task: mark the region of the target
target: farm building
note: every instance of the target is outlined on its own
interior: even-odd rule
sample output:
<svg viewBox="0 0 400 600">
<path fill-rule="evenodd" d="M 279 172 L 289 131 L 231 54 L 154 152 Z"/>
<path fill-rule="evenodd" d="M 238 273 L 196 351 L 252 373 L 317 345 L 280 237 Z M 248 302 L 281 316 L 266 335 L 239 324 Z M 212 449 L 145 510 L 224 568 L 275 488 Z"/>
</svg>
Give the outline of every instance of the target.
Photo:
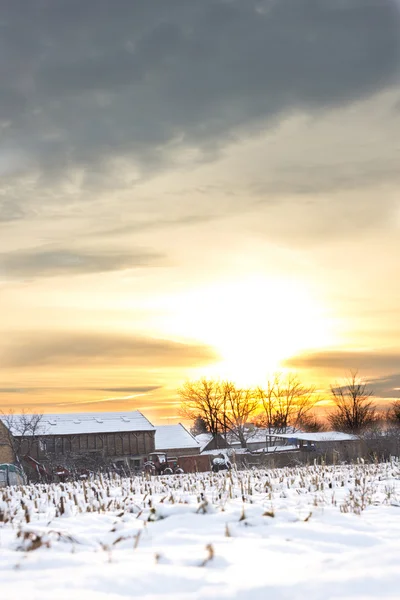
<svg viewBox="0 0 400 600">
<path fill-rule="evenodd" d="M 139 469 L 148 453 L 155 450 L 155 427 L 138 411 L 99 413 L 50 414 L 43 415 L 34 430 L 24 429 L 19 424 L 24 420 L 29 420 L 30 415 L 13 415 L 7 424 L 16 442 L 19 446 L 19 456 L 28 454 L 34 459 L 41 462 L 56 462 L 65 465 L 78 462 L 85 463 L 89 466 L 95 466 L 105 462 L 123 463 L 131 468 Z"/>
<path fill-rule="evenodd" d="M 221 434 L 214 435 L 210 433 L 204 433 L 196 436 L 195 439 L 199 442 L 200 446 L 200 452 L 218 449 L 224 449 L 230 446 Z"/>
<path fill-rule="evenodd" d="M 268 445 L 268 430 L 260 428 L 253 428 L 245 432 L 246 446 L 248 450 L 253 451 L 264 448 Z M 238 437 L 231 433 L 226 436 L 230 447 L 236 450 L 240 449 L 242 447 Z"/>
<path fill-rule="evenodd" d="M 346 461 L 363 455 L 364 445 L 358 436 L 341 432 L 331 431 L 329 432 L 323 432 L 309 433 L 301 432 L 282 434 L 277 434 L 276 438 L 282 440 L 287 440 L 287 443 L 295 445 L 300 450 L 304 452 L 315 452 L 321 455 L 326 454 L 330 459 L 339 458 Z"/>
<path fill-rule="evenodd" d="M 276 438 L 289 440 L 296 443 L 301 449 L 313 449 L 319 447 L 323 447 L 327 444 L 339 444 L 351 441 L 356 441 L 360 438 L 354 435 L 335 431 L 308 433 L 299 431 L 294 433 L 287 433 L 271 434 L 271 437 L 276 437 Z"/>
<path fill-rule="evenodd" d="M 168 456 L 181 457 L 179 456 L 198 455 L 200 452 L 200 444 L 196 439 L 181 423 L 173 425 L 157 426 L 155 436 L 155 447 L 156 451 L 161 451 L 166 452 Z"/>
<path fill-rule="evenodd" d="M 14 460 L 14 454 L 10 440 L 10 435 L 8 430 L 0 418 L 0 463 L 12 463 Z"/>
<path fill-rule="evenodd" d="M 260 428 L 252 426 L 244 431 L 244 436 L 246 440 L 246 446 L 248 450 L 252 452 L 258 450 L 279 445 L 286 446 L 289 442 L 283 438 L 279 439 L 279 433 L 277 429 Z M 242 447 L 237 435 L 230 432 L 227 435 L 227 440 L 230 448 L 237 450 Z M 290 433 L 293 431 L 291 427 L 287 427 L 285 432 Z"/>
</svg>

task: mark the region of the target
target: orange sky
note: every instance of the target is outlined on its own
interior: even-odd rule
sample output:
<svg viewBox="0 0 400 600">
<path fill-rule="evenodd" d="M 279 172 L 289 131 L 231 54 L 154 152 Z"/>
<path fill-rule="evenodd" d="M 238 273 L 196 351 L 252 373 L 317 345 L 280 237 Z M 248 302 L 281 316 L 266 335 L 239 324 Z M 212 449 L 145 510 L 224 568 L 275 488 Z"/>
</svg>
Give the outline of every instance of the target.
<svg viewBox="0 0 400 600">
<path fill-rule="evenodd" d="M 0 60 L 4 73 L 0 117 L 0 410 L 72 411 L 140 409 L 155 422 L 177 419 L 177 387 L 187 379 L 205 375 L 230 378 L 242 385 L 262 384 L 275 369 L 293 369 L 324 392 L 352 368 L 371 381 L 378 398 L 400 397 L 400 351 L 399 52 L 399 13 L 394 0 L 338 7 L 333 20 L 330 7 L 302 1 L 276 3 L 266 11 L 263 3 L 188 2 L 184 11 L 177 1 L 156 7 L 119 0 L 110 14 L 89 15 L 73 3 L 65 16 L 56 0 L 49 6 L 33 2 L 23 14 L 9 3 L 5 16 L 5 48 Z"/>
</svg>

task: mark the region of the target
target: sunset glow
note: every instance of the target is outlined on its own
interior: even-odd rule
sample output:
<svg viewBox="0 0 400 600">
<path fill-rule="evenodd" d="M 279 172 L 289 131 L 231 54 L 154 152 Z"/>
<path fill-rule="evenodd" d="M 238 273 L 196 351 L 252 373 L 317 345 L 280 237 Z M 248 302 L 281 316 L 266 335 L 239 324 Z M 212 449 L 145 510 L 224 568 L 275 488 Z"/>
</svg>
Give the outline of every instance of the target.
<svg viewBox="0 0 400 600">
<path fill-rule="evenodd" d="M 253 275 L 238 281 L 215 284 L 188 292 L 170 300 L 173 307 L 171 316 L 165 320 L 166 332 L 187 340 L 196 340 L 213 347 L 221 358 L 217 363 L 202 370 L 203 374 L 231 379 L 241 385 L 250 386 L 264 384 L 270 374 L 282 368 L 281 361 L 306 349 L 328 346 L 334 344 L 334 337 L 329 321 L 322 308 L 307 291 L 306 287 L 294 281 Z"/>
<path fill-rule="evenodd" d="M 262 385 L 275 370 L 295 371 L 306 382 L 317 386 L 326 402 L 330 384 L 355 368 L 371 384 L 380 403 L 399 398 L 400 372 L 399 69 L 399 13 L 397 0 L 373 2 L 234 1 L 186 2 L 99 2 L 100 10 L 86 10 L 84 2 L 32 2 L 7 2 L 2 17 L 0 123 L 0 410 L 74 411 L 80 409 L 110 411 L 131 408 L 142 410 L 153 420 L 177 419 L 178 389 L 186 380 L 203 376 L 231 379 L 242 386 Z"/>
</svg>

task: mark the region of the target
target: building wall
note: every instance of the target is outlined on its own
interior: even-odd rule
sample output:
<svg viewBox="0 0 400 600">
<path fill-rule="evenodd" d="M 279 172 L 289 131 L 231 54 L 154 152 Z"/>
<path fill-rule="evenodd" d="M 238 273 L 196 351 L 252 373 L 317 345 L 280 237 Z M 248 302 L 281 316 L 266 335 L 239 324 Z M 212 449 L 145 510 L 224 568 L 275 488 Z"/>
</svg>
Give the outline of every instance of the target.
<svg viewBox="0 0 400 600">
<path fill-rule="evenodd" d="M 257 467 L 272 468 L 279 468 L 288 466 L 309 465 L 315 462 L 319 464 L 336 464 L 342 462 L 351 463 L 362 457 L 366 459 L 370 458 L 366 450 L 365 444 L 359 440 L 352 441 L 330 442 L 320 443 L 313 449 L 308 449 L 304 446 L 302 449 L 258 454 L 253 454 L 236 455 L 234 460 L 239 468 Z"/>
<path fill-rule="evenodd" d="M 146 431 L 144 432 L 130 432 L 98 434 L 94 433 L 73 435 L 56 435 L 42 436 L 36 440 L 34 444 L 28 438 L 22 442 L 21 454 L 29 453 L 32 457 L 40 462 L 53 461 L 57 460 L 62 464 L 70 462 L 79 457 L 89 456 L 112 460 L 122 457 L 145 457 L 155 449 L 155 431 Z"/>
<path fill-rule="evenodd" d="M 229 447 L 229 445 L 226 441 L 222 435 L 218 434 L 210 440 L 207 444 L 203 449 L 203 451 L 213 450 L 218 449 L 224 449 Z"/>
<path fill-rule="evenodd" d="M 14 455 L 9 439 L 9 432 L 1 420 L 0 423 L 0 463 L 14 463 Z"/>
<path fill-rule="evenodd" d="M 315 442 L 314 449 L 310 449 L 305 446 L 300 449 L 307 454 L 313 455 L 322 456 L 327 463 L 334 463 L 340 461 L 351 462 L 358 458 L 366 456 L 364 445 L 361 440 L 345 440 L 341 441 L 331 441 L 325 442 L 321 441 Z"/>
<path fill-rule="evenodd" d="M 266 447 L 266 440 L 262 441 L 262 440 L 253 441 L 250 439 L 251 440 L 247 440 L 247 444 L 246 445 L 247 449 L 251 451 L 264 448 Z M 239 442 L 234 442 L 229 444 L 229 448 L 231 448 L 235 450 L 243 448 Z"/>
<path fill-rule="evenodd" d="M 202 454 L 190 456 L 187 455 L 179 461 L 179 466 L 183 469 L 185 473 L 190 473 L 203 472 L 210 471 L 211 467 L 211 456 L 206 455 Z"/>
<path fill-rule="evenodd" d="M 167 456 L 172 458 L 176 457 L 187 456 L 192 456 L 199 455 L 200 453 L 200 449 L 199 447 L 196 447 L 192 448 L 187 448 L 167 449 L 169 450 L 161 449 L 157 449 L 157 451 L 164 452 L 166 452 Z"/>
<path fill-rule="evenodd" d="M 234 457 L 230 458 L 237 466 L 240 469 L 255 467 L 260 468 L 278 468 L 297 465 L 300 463 L 308 464 L 306 459 L 309 459 L 311 453 L 304 453 L 297 450 L 295 451 L 286 451 L 274 452 L 263 454 L 239 454 Z"/>
<path fill-rule="evenodd" d="M 266 447 L 266 441 L 261 440 L 253 441 L 251 439 L 247 441 L 247 446 L 249 450 L 254 450 L 261 449 Z"/>
</svg>

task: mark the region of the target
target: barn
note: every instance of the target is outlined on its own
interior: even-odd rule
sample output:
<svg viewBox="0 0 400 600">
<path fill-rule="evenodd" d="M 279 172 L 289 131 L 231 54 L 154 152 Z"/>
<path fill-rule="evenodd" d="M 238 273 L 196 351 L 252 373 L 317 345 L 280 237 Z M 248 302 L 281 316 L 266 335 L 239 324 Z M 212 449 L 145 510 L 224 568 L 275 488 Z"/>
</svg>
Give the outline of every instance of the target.
<svg viewBox="0 0 400 600">
<path fill-rule="evenodd" d="M 168 456 L 179 457 L 183 456 L 196 455 L 200 454 L 200 444 L 184 426 L 181 423 L 173 425 L 156 426 L 155 442 L 156 450 L 162 452 L 166 452 Z"/>
<path fill-rule="evenodd" d="M 128 411 L 126 412 L 99 413 L 46 414 L 41 417 L 37 426 L 33 431 L 24 429 L 19 425 L 23 421 L 29 421 L 30 415 L 13 415 L 7 425 L 19 447 L 19 455 L 23 456 L 28 454 L 34 459 L 40 462 L 56 463 L 67 466 L 77 464 L 96 467 L 109 462 L 124 464 L 132 469 L 140 469 L 146 456 L 155 450 L 155 428 L 140 411 Z"/>
</svg>

